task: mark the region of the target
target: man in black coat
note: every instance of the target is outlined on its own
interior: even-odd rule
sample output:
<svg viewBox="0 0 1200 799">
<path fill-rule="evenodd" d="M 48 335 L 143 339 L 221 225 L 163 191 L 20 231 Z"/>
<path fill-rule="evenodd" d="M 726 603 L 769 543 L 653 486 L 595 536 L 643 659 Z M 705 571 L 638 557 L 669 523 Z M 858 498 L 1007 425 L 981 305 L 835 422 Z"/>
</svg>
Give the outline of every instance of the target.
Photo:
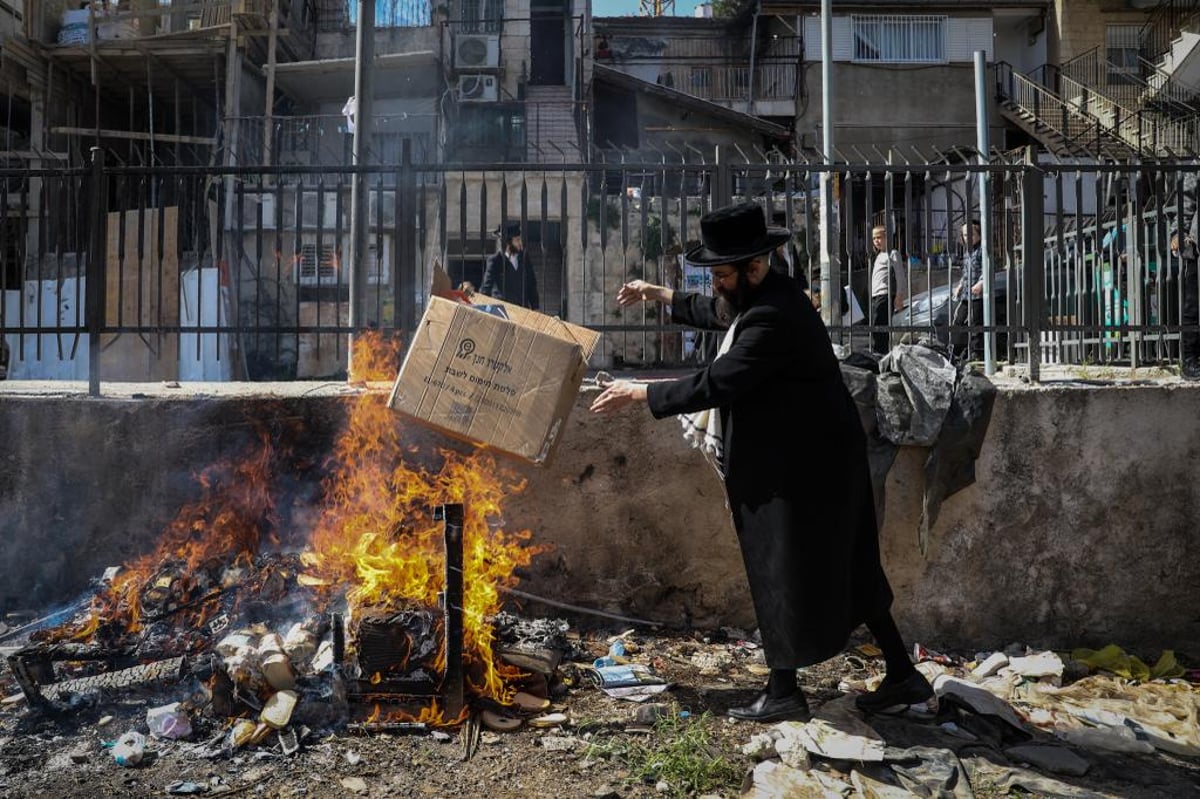
<svg viewBox="0 0 1200 799">
<path fill-rule="evenodd" d="M 767 228 L 761 208 L 749 202 L 715 211 L 701 218 L 702 244 L 685 255 L 691 264 L 711 267 L 717 298 L 688 294 L 636 280 L 622 287 L 617 298 L 621 306 L 652 299 L 671 306 L 672 321 L 725 333 L 717 356 L 706 369 L 679 379 L 646 383 L 616 381 L 593 402 L 592 411 L 603 413 L 646 402 L 655 418 L 683 414 L 685 435 L 698 445 L 723 477 L 747 573 L 770 676 L 766 688 L 751 705 L 729 709 L 733 717 L 764 722 L 808 717 L 807 703 L 796 682 L 796 669 L 827 659 L 842 650 L 855 627 L 866 622 L 884 654 L 888 673 L 878 691 L 858 697 L 859 708 L 872 713 L 904 708 L 930 699 L 933 689 L 913 665 L 890 613 L 892 593 L 881 565 L 865 436 L 854 401 L 845 386 L 825 328 L 814 308 L 795 282 L 769 268 L 769 253 L 789 236 L 787 229 Z"/>
<path fill-rule="evenodd" d="M 480 290 L 483 295 L 540 311 L 540 301 L 536 278 L 524 255 L 523 242 L 519 223 L 505 223 L 498 232 L 501 245 L 497 252 L 488 258 Z"/>
</svg>

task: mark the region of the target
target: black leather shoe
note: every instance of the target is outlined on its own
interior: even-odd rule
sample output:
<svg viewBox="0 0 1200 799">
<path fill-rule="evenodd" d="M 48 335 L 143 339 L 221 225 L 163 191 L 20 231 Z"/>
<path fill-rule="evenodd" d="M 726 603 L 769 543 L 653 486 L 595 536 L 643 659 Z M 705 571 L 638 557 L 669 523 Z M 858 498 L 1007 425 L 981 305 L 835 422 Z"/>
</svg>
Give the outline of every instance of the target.
<svg viewBox="0 0 1200 799">
<path fill-rule="evenodd" d="M 863 712 L 881 714 L 907 711 L 912 706 L 927 703 L 934 697 L 934 690 L 926 678 L 919 671 L 914 671 L 910 676 L 898 682 L 890 684 L 886 682 L 873 692 L 858 695 L 855 700 L 856 707 Z"/>
<path fill-rule="evenodd" d="M 798 690 L 792 694 L 777 698 L 771 698 L 767 692 L 761 693 L 751 705 L 729 708 L 728 715 L 735 719 L 760 722 L 770 722 L 787 720 L 806 721 L 810 720 L 811 716 L 806 700 L 802 692 Z"/>
</svg>

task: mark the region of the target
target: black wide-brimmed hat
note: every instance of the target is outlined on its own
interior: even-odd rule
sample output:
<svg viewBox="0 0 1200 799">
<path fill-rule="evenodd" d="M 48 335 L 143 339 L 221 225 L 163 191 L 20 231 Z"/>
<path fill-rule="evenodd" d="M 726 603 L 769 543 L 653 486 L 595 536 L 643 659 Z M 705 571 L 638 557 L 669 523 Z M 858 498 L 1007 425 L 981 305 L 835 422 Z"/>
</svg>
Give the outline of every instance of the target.
<svg viewBox="0 0 1200 799">
<path fill-rule="evenodd" d="M 754 203 L 743 203 L 718 209 L 704 215 L 700 221 L 702 243 L 685 254 L 685 260 L 694 266 L 714 266 L 745 260 L 768 253 L 791 238 L 789 229 L 767 226 L 764 213 L 761 207 Z"/>
<path fill-rule="evenodd" d="M 493 234 L 498 238 L 508 240 L 521 235 L 521 226 L 519 222 L 508 222 L 502 224 Z"/>
</svg>

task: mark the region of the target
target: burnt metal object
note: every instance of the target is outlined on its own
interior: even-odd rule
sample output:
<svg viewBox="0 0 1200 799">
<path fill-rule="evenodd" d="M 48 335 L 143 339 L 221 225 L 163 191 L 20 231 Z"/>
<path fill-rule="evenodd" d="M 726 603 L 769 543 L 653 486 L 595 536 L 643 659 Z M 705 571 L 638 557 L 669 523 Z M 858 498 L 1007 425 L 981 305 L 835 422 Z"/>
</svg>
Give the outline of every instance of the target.
<svg viewBox="0 0 1200 799">
<path fill-rule="evenodd" d="M 356 625 L 354 647 L 360 672 L 366 679 L 347 680 L 348 697 L 358 702 L 386 702 L 405 697 L 435 698 L 440 700 L 447 718 L 458 718 L 464 706 L 463 641 L 463 529 L 464 509 L 462 504 L 447 504 L 436 508 L 434 518 L 444 522 L 445 566 L 445 591 L 442 598 L 441 625 L 447 665 L 439 683 L 432 663 L 436 656 L 437 625 L 431 622 L 428 609 L 402 611 L 385 618 L 365 620 Z M 344 662 L 346 626 L 339 613 L 331 616 L 335 666 L 340 668 Z M 421 669 L 420 658 L 428 656 L 429 669 Z"/>
<path fill-rule="evenodd" d="M 388 733 L 399 733 L 422 734 L 429 731 L 429 725 L 421 722 L 363 722 L 348 724 L 346 730 L 352 734 L 362 735 Z"/>
<path fill-rule="evenodd" d="M 108 671 L 95 675 L 56 681 L 53 664 L 57 661 L 99 660 L 112 661 L 112 655 L 102 656 L 93 649 L 77 645 L 57 645 L 53 647 L 31 647 L 9 655 L 7 662 L 23 693 L 31 705 L 46 701 L 46 697 L 59 698 L 72 693 L 80 693 L 92 690 L 122 690 L 162 682 L 178 682 L 188 671 L 187 659 L 182 656 Z"/>
<path fill-rule="evenodd" d="M 355 632 L 357 660 L 362 674 L 393 683 L 421 685 L 432 681 L 431 675 L 435 673 L 441 618 L 435 609 L 418 607 L 384 615 L 368 614 L 359 620 Z"/>
<path fill-rule="evenodd" d="M 445 700 L 447 717 L 456 718 L 463 708 L 464 694 L 463 661 L 463 614 L 464 592 L 463 565 L 463 542 L 464 508 L 462 504 L 446 504 L 441 507 L 441 515 L 444 522 L 445 560 L 445 600 L 444 615 L 446 666 L 442 689 Z"/>
</svg>

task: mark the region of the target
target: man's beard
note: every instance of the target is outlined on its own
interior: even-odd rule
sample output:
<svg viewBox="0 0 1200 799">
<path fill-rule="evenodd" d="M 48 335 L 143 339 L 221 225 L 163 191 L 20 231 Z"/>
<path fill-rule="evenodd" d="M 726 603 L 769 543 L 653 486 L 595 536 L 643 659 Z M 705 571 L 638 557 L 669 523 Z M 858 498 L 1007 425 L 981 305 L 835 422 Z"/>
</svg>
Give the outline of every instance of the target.
<svg viewBox="0 0 1200 799">
<path fill-rule="evenodd" d="M 751 286 L 748 281 L 746 272 L 739 273 L 737 286 L 732 290 L 727 290 L 717 287 L 716 294 L 716 312 L 719 319 L 726 324 L 731 323 L 736 316 L 749 308 L 757 298 L 761 290 L 759 286 Z"/>
</svg>

